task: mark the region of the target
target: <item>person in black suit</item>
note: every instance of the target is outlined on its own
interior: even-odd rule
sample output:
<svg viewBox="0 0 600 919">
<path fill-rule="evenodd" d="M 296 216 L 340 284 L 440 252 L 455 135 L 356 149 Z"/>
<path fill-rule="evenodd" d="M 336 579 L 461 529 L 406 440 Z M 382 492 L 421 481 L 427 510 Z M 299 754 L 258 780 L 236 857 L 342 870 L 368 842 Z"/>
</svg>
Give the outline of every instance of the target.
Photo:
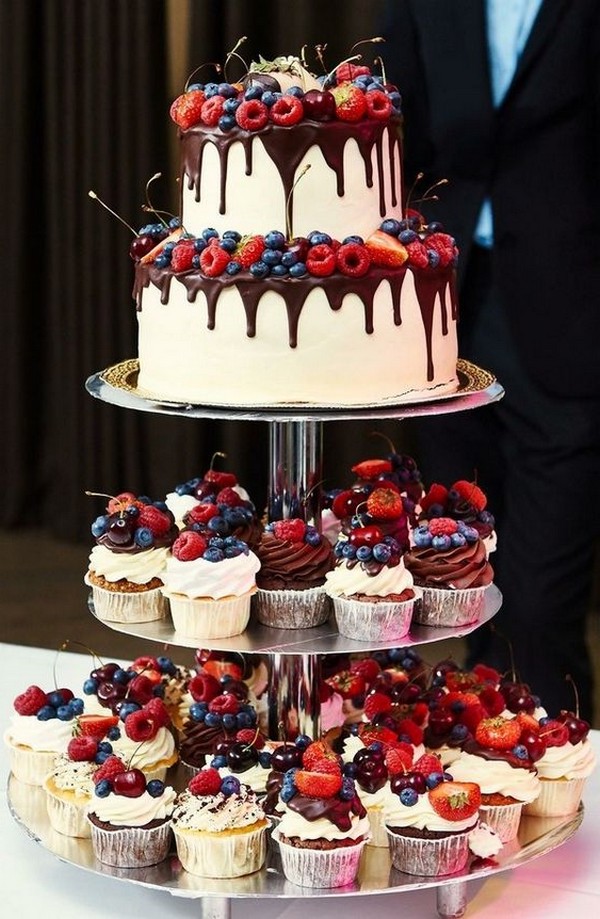
<svg viewBox="0 0 600 919">
<path fill-rule="evenodd" d="M 521 679 L 526 680 L 551 714 L 574 707 L 573 689 L 564 678 L 570 674 L 578 687 L 583 718 L 592 715 L 593 674 L 585 636 L 600 512 L 600 8 L 597 0 L 519 0 L 390 0 L 385 35 L 387 76 L 401 89 L 405 127 L 405 190 L 421 170 L 426 176 L 413 195 L 440 179 L 447 179 L 437 202 L 414 205 L 456 237 L 460 250 L 459 285 L 459 354 L 495 373 L 507 393 L 497 405 L 418 423 L 419 453 L 426 479 L 446 484 L 475 474 L 497 519 L 498 549 L 492 559 L 504 603 L 493 628 L 478 629 L 469 640 L 469 664 L 481 659 L 503 670 L 509 668 L 508 637 Z"/>
</svg>

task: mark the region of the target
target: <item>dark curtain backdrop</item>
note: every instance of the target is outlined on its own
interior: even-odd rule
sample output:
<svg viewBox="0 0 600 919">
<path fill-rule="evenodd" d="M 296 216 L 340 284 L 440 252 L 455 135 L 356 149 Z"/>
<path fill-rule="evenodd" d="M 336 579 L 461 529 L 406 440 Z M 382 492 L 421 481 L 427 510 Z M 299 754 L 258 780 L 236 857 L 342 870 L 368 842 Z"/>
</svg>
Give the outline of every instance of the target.
<svg viewBox="0 0 600 919">
<path fill-rule="evenodd" d="M 91 373 L 136 354 L 136 324 L 131 292 L 133 274 L 128 252 L 130 233 L 86 195 L 91 188 L 134 227 L 146 221 L 141 209 L 147 179 L 160 170 L 164 177 L 152 187 L 155 207 L 174 207 L 176 170 L 169 163 L 169 139 L 175 129 L 169 119 L 167 23 L 169 3 L 157 0 L 0 0 L 0 65 L 2 214 L 0 336 L 1 527 L 42 525 L 61 537 L 86 540 L 98 506 L 83 495 L 85 489 L 113 493 L 126 489 L 161 497 L 178 482 L 204 471 L 214 449 L 229 453 L 229 464 L 259 503 L 266 494 L 268 426 L 264 423 L 208 422 L 130 412 L 94 400 L 85 392 L 84 381 Z M 250 38 L 240 50 L 244 57 L 299 52 L 303 44 L 328 43 L 327 62 L 332 67 L 348 55 L 352 43 L 375 35 L 382 3 L 357 0 L 324 3 L 313 0 L 265 0 L 259 5 L 234 0 L 189 0 L 189 71 L 206 61 L 221 60 L 243 34 Z M 378 449 L 367 436 L 373 425 L 336 423 L 325 426 L 325 468 L 328 484 L 346 484 L 348 464 Z M 360 354 L 348 356 L 350 374 L 360 365 Z M 398 430 L 378 425 L 399 440 Z"/>
</svg>

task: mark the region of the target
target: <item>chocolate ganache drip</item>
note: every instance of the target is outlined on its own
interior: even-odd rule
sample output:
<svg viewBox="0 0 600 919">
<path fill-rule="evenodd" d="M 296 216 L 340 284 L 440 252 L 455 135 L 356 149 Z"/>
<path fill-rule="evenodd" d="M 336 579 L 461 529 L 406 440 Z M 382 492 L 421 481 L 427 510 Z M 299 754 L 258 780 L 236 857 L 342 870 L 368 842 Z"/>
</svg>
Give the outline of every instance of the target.
<svg viewBox="0 0 600 919">
<path fill-rule="evenodd" d="M 327 819 L 343 832 L 348 831 L 352 824 L 352 815 L 362 818 L 366 816 L 366 809 L 356 794 L 350 801 L 342 801 L 338 797 L 326 798 L 316 798 L 308 797 L 298 793 L 288 801 L 287 808 L 299 814 L 308 821 L 315 821 L 322 818 Z"/>
</svg>

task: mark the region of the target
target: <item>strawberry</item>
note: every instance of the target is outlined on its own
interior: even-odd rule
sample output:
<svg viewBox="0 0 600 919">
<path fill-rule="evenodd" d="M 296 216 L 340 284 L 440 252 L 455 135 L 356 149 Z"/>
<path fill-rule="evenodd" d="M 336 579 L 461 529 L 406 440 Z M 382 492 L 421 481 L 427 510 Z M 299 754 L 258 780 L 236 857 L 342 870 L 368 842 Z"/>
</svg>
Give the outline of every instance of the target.
<svg viewBox="0 0 600 919">
<path fill-rule="evenodd" d="M 223 109 L 225 98 L 219 95 L 215 95 L 207 99 L 206 99 L 201 108 L 201 117 L 202 123 L 208 126 L 216 126 L 218 123 L 220 118 L 223 113 Z"/>
<path fill-rule="evenodd" d="M 202 668 L 203 672 L 207 673 L 219 679 L 224 675 L 231 675 L 234 680 L 241 680 L 243 675 L 243 669 L 237 664 L 231 661 L 218 659 L 208 659 L 203 663 Z"/>
<path fill-rule="evenodd" d="M 67 748 L 67 752 L 70 759 L 75 762 L 84 761 L 93 762 L 98 750 L 98 741 L 92 737 L 88 736 L 78 736 L 72 738 L 69 742 Z"/>
<path fill-rule="evenodd" d="M 371 119 L 383 121 L 388 120 L 392 112 L 392 104 L 388 95 L 381 90 L 375 90 L 365 93 L 365 99 L 367 106 L 367 114 Z"/>
<path fill-rule="evenodd" d="M 335 100 L 336 106 L 336 115 L 339 120 L 350 122 L 356 122 L 361 120 L 367 112 L 367 103 L 365 97 L 365 93 L 357 86 L 351 83 L 342 83 L 331 90 Z"/>
<path fill-rule="evenodd" d="M 258 236 L 243 237 L 238 248 L 235 253 L 235 259 L 241 264 L 244 269 L 249 269 L 252 264 L 260 260 L 265 248 L 264 236 L 256 235 Z"/>
<path fill-rule="evenodd" d="M 438 518 L 432 518 L 429 522 L 429 531 L 432 536 L 441 536 L 445 535 L 450 536 L 458 531 L 458 525 L 456 521 L 450 518 L 444 517 L 440 517 Z"/>
<path fill-rule="evenodd" d="M 338 755 L 323 741 L 313 741 L 305 750 L 302 759 L 303 767 L 308 770 L 312 770 L 315 763 L 325 759 L 331 760 L 336 763 L 338 762 Z"/>
<path fill-rule="evenodd" d="M 472 672 L 468 671 L 457 670 L 446 672 L 446 686 L 449 691 L 466 692 L 472 689 L 476 686 L 478 681 L 476 676 Z M 446 520 L 449 518 L 436 518 Z"/>
<path fill-rule="evenodd" d="M 328 678 L 326 682 L 345 699 L 356 697 L 364 692 L 366 687 L 365 679 L 363 675 L 349 670 L 344 670 Z"/>
<path fill-rule="evenodd" d="M 409 737 L 411 745 L 418 746 L 423 742 L 423 731 L 410 717 L 397 722 L 397 731 L 399 735 L 405 735 Z"/>
<path fill-rule="evenodd" d="M 304 116 L 304 108 L 301 100 L 295 96 L 289 95 L 283 95 L 274 102 L 269 111 L 269 117 L 274 124 L 279 126 L 288 127 L 298 123 Z"/>
<path fill-rule="evenodd" d="M 240 709 L 240 701 L 232 694 L 221 694 L 211 699 L 209 703 L 208 702 L 209 711 L 223 715 L 226 714 L 232 714 L 236 715 Z"/>
<path fill-rule="evenodd" d="M 167 708 L 161 698 L 153 697 L 144 707 L 144 709 L 155 721 L 158 727 L 168 727 L 171 723 L 171 718 Z"/>
<path fill-rule="evenodd" d="M 430 487 L 427 493 L 423 496 L 419 502 L 423 511 L 426 512 L 434 504 L 445 506 L 448 498 L 448 489 L 444 486 L 435 482 Z"/>
<path fill-rule="evenodd" d="M 259 750 L 263 748 L 265 744 L 264 737 L 256 730 L 248 728 L 238 730 L 235 736 L 235 740 L 249 746 L 253 746 L 255 749 Z"/>
<path fill-rule="evenodd" d="M 376 479 L 392 472 L 392 466 L 391 461 L 383 459 L 367 459 L 351 467 L 351 471 L 361 479 L 370 480 Z"/>
<path fill-rule="evenodd" d="M 119 721 L 118 716 L 107 715 L 107 716 L 91 714 L 83 714 L 78 717 L 77 722 L 78 730 L 81 735 L 88 736 L 101 741 L 111 727 L 117 726 Z"/>
<path fill-rule="evenodd" d="M 458 250 L 452 237 L 445 233 L 438 232 L 427 235 L 425 242 L 426 247 L 433 250 L 438 254 L 440 267 L 446 267 L 451 264 L 458 254 Z"/>
<path fill-rule="evenodd" d="M 306 525 L 304 521 L 298 518 L 289 519 L 276 521 L 273 524 L 273 533 L 279 539 L 286 540 L 295 543 L 303 542 L 306 531 Z"/>
<path fill-rule="evenodd" d="M 171 269 L 177 273 L 190 270 L 193 266 L 193 259 L 196 252 L 193 240 L 180 240 L 172 251 L 171 256 Z"/>
<path fill-rule="evenodd" d="M 194 796 L 215 795 L 219 793 L 221 788 L 221 778 L 217 769 L 210 767 L 201 769 L 188 783 L 188 789 Z"/>
<path fill-rule="evenodd" d="M 207 541 L 202 535 L 194 531 L 183 531 L 174 542 L 172 548 L 172 553 L 175 558 L 182 561 L 191 561 L 200 558 L 203 554 L 207 547 Z"/>
<path fill-rule="evenodd" d="M 478 511 L 482 511 L 487 506 L 487 498 L 482 489 L 474 483 L 463 480 L 459 480 L 453 484 L 452 489 L 460 494 L 463 500 L 474 507 Z"/>
<path fill-rule="evenodd" d="M 239 507 L 242 503 L 242 499 L 238 493 L 231 487 L 227 487 L 222 489 L 217 493 L 216 500 L 217 504 L 223 504 L 229 507 Z"/>
<path fill-rule="evenodd" d="M 218 245 L 209 245 L 200 253 L 200 268 L 204 275 L 208 277 L 215 277 L 219 276 L 223 273 L 231 258 L 230 254 L 223 249 Z"/>
<path fill-rule="evenodd" d="M 366 696 L 364 707 L 365 714 L 370 721 L 375 715 L 391 711 L 392 707 L 392 702 L 390 697 L 384 693 L 380 692 L 374 692 Z"/>
<path fill-rule="evenodd" d="M 407 248 L 394 237 L 378 229 L 364 242 L 368 250 L 373 264 L 380 267 L 396 268 L 401 266 L 407 261 L 408 255 Z"/>
<path fill-rule="evenodd" d="M 205 524 L 213 517 L 219 515 L 219 510 L 215 504 L 204 504 L 202 503 L 193 507 L 192 507 L 186 516 L 186 524 L 196 523 Z"/>
<path fill-rule="evenodd" d="M 428 792 L 429 800 L 434 811 L 444 819 L 452 821 L 463 821 L 476 814 L 481 804 L 481 793 L 479 785 L 469 782 L 444 781 Z"/>
<path fill-rule="evenodd" d="M 557 747 L 564 746 L 569 739 L 569 732 L 566 724 L 554 719 L 550 719 L 540 726 L 539 735 L 544 741 L 547 747 Z"/>
<path fill-rule="evenodd" d="M 94 784 L 98 784 L 102 779 L 107 779 L 111 782 L 115 775 L 125 772 L 127 768 L 120 758 L 115 755 L 110 755 L 93 775 L 93 780 Z"/>
<path fill-rule="evenodd" d="M 137 521 L 138 526 L 148 527 L 155 537 L 162 537 L 166 535 L 172 527 L 173 521 L 169 515 L 153 505 L 145 505 L 140 511 Z"/>
<path fill-rule="evenodd" d="M 235 111 L 235 119 L 240 128 L 246 131 L 257 132 L 266 126 L 269 120 L 269 110 L 266 105 L 259 100 L 244 100 Z"/>
<path fill-rule="evenodd" d="M 335 71 L 335 75 L 337 83 L 352 82 L 358 75 L 371 75 L 371 71 L 369 67 L 365 65 L 358 65 L 348 62 L 344 62 L 337 67 Z"/>
<path fill-rule="evenodd" d="M 311 764 L 310 773 L 317 773 L 335 775 L 339 775 L 340 771 L 340 767 L 337 761 L 333 759 L 322 757 L 324 758 L 317 759 Z"/>
<path fill-rule="evenodd" d="M 192 90 L 177 97 L 173 102 L 170 108 L 170 117 L 182 130 L 186 130 L 201 121 L 201 110 L 206 98 L 204 92 L 200 90 Z"/>
<path fill-rule="evenodd" d="M 393 747 L 386 750 L 385 755 L 385 764 L 390 775 L 402 774 L 411 769 L 412 765 L 412 753 L 408 753 L 403 749 Z"/>
<path fill-rule="evenodd" d="M 124 722 L 125 732 L 128 738 L 136 742 L 142 742 L 151 740 L 156 736 L 159 726 L 153 716 L 144 707 L 127 715 Z"/>
<path fill-rule="evenodd" d="M 381 671 L 381 668 L 377 661 L 372 658 L 363 658 L 352 662 L 350 666 L 351 673 L 357 673 L 363 676 L 366 684 L 371 684 Z"/>
<path fill-rule="evenodd" d="M 369 253 L 366 247 L 358 243 L 347 243 L 340 245 L 336 252 L 336 267 L 342 274 L 352 277 L 363 277 L 368 271 L 370 266 L 371 260 Z"/>
<path fill-rule="evenodd" d="M 35 685 L 30 685 L 24 692 L 20 694 L 14 699 L 13 706 L 19 715 L 28 716 L 34 715 L 46 704 L 47 698 L 46 693 L 39 687 Z"/>
<path fill-rule="evenodd" d="M 316 798 L 332 798 L 341 790 L 342 784 L 342 773 L 338 768 L 335 774 L 312 771 L 300 770 L 295 774 L 295 783 L 298 790 L 304 796 Z"/>
<path fill-rule="evenodd" d="M 439 756 L 432 753 L 426 753 L 419 757 L 412 766 L 412 770 L 427 776 L 433 773 L 442 773 L 444 770 Z"/>
<path fill-rule="evenodd" d="M 387 488 L 375 488 L 367 498 L 367 509 L 370 516 L 379 519 L 394 519 L 402 515 L 404 511 L 402 500 L 400 495 L 393 489 Z"/>
<path fill-rule="evenodd" d="M 539 723 L 534 716 L 523 711 L 522 711 L 517 714 L 515 719 L 520 725 L 522 729 L 526 729 L 535 732 L 536 734 L 540 732 L 541 728 Z"/>
<path fill-rule="evenodd" d="M 336 265 L 336 255 L 332 247 L 324 243 L 312 246 L 309 250 L 306 260 L 306 267 L 309 273 L 314 276 L 321 277 L 329 276 L 335 271 Z"/>
<path fill-rule="evenodd" d="M 194 700 L 198 702 L 210 702 L 212 699 L 221 694 L 221 685 L 215 677 L 207 673 L 200 673 L 193 677 L 190 682 L 188 689 Z"/>
<path fill-rule="evenodd" d="M 423 269 L 429 267 L 429 259 L 426 246 L 418 239 L 406 244 L 405 248 L 407 253 L 408 261 L 409 266 Z"/>
<path fill-rule="evenodd" d="M 475 739 L 480 745 L 488 748 L 507 751 L 512 749 L 518 741 L 521 733 L 521 725 L 514 720 L 507 720 L 497 716 L 493 718 L 485 718 L 481 720 L 477 726 L 475 733 Z"/>
<path fill-rule="evenodd" d="M 397 734 L 390 729 L 380 725 L 359 725 L 359 736 L 366 747 L 372 743 L 379 742 L 386 746 L 398 744 Z"/>
</svg>

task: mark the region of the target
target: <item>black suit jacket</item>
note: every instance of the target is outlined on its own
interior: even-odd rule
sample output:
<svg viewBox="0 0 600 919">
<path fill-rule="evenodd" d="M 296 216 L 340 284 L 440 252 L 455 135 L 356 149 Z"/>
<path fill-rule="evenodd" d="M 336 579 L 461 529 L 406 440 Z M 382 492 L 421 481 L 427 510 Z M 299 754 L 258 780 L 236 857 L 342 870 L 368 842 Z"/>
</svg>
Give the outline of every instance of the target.
<svg viewBox="0 0 600 919">
<path fill-rule="evenodd" d="M 423 209 L 430 219 L 438 219 L 458 240 L 464 272 L 481 203 L 487 194 L 492 200 L 495 225 L 494 270 L 503 291 L 516 343 L 530 373 L 547 388 L 562 395 L 600 395 L 600 0 L 544 0 L 506 97 L 497 111 L 492 103 L 487 52 L 484 0 L 390 0 L 386 30 L 388 79 L 398 84 L 402 94 L 405 123 L 405 188 L 419 170 L 425 171 L 428 179 L 448 178 L 449 185 L 439 190 L 439 202 Z"/>
</svg>

